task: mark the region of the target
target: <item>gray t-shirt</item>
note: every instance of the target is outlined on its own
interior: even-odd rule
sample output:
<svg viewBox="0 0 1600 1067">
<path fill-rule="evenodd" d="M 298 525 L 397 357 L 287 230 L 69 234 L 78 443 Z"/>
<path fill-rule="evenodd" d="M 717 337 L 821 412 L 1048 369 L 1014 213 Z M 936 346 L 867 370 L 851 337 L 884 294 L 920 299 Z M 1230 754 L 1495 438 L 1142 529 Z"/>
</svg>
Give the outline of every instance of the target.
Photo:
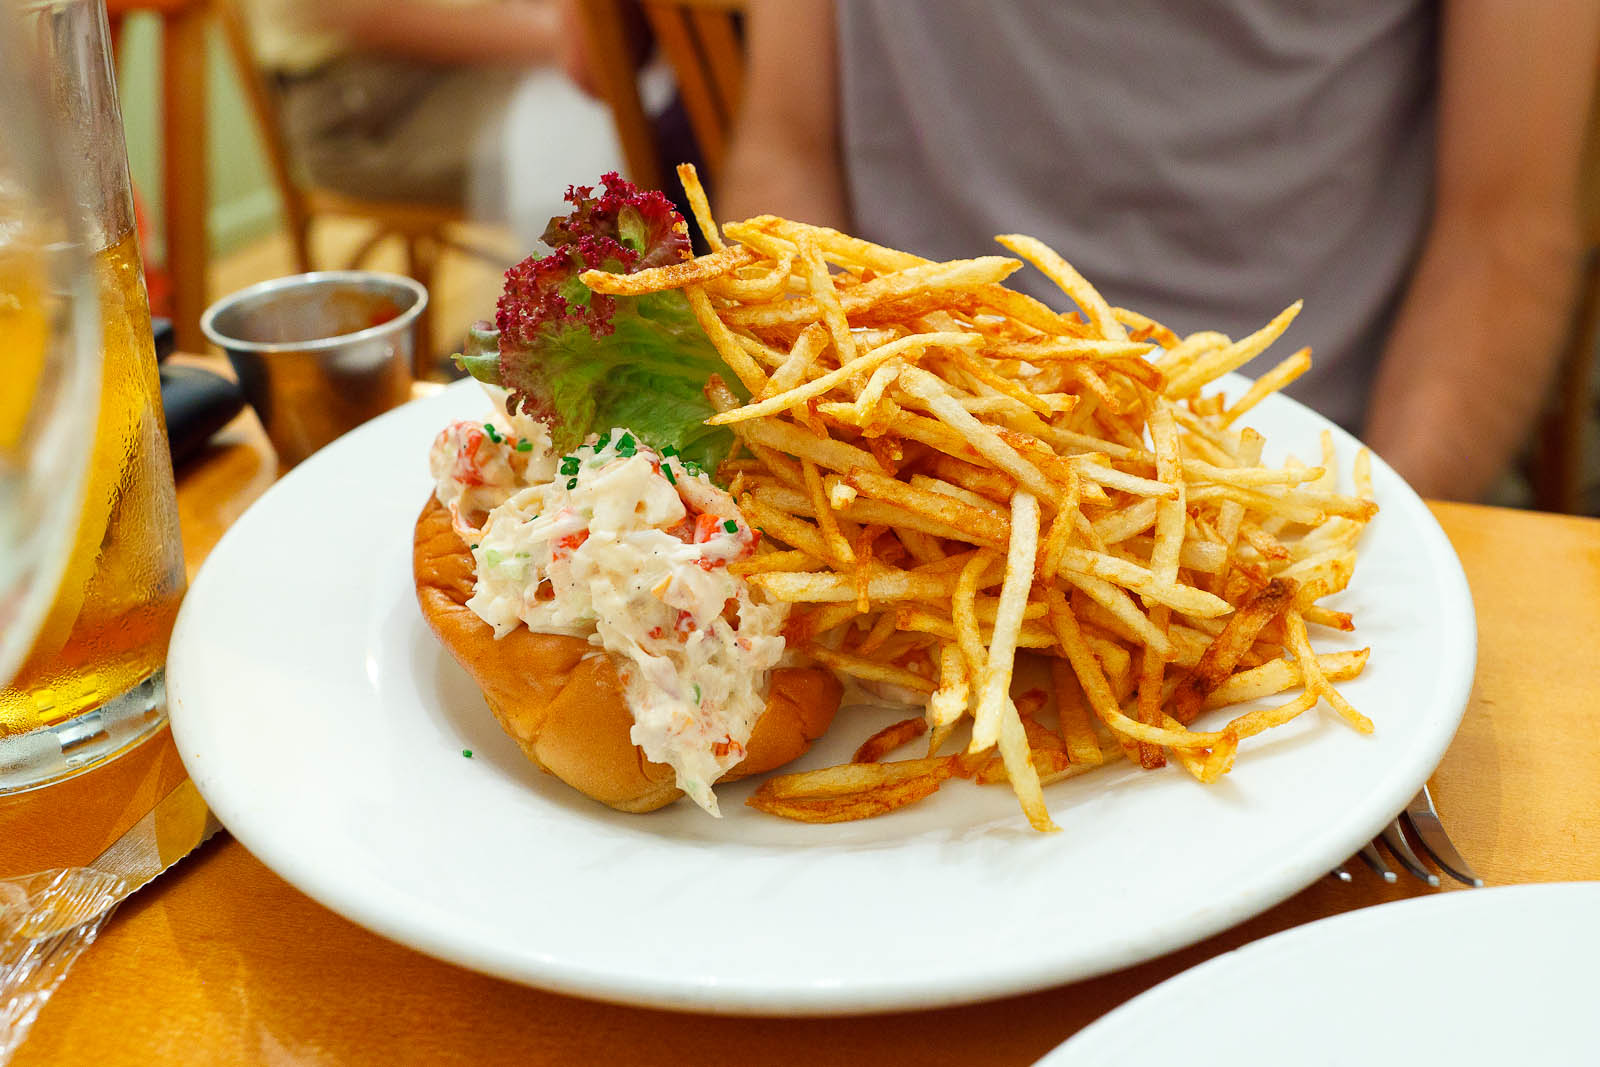
<svg viewBox="0 0 1600 1067">
<path fill-rule="evenodd" d="M 1298 297 L 1306 299 L 1303 314 L 1274 351 L 1281 358 L 1302 344 L 1313 345 L 1313 369 L 1289 391 L 1347 427 L 1359 427 L 1382 341 L 1425 228 L 1432 182 L 1437 23 L 1434 4 L 1411 0 L 838 0 L 843 158 L 856 229 L 864 236 L 928 256 L 954 258 L 991 253 L 995 233 L 1028 232 L 1055 247 L 1114 303 L 1144 312 L 1183 333 L 1205 328 L 1247 334 Z M 1062 305 L 1043 278 L 1026 268 L 1012 283 Z M 1271 353 L 1247 373 L 1270 367 Z"/>
</svg>

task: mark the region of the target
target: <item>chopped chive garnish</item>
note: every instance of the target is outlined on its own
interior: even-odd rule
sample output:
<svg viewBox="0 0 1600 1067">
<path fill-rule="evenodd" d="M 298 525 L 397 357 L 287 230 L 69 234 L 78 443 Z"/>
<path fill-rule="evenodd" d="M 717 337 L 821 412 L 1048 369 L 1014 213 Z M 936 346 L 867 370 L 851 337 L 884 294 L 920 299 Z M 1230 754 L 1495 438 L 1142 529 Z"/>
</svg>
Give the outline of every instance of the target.
<svg viewBox="0 0 1600 1067">
<path fill-rule="evenodd" d="M 516 446 L 516 450 L 520 452 L 528 452 L 532 450 L 533 446 L 532 441 L 525 439 L 521 439 Z"/>
<path fill-rule="evenodd" d="M 468 749 L 463 749 L 461 753 L 464 758 L 472 759 L 473 755 L 472 750 Z"/>
<path fill-rule="evenodd" d="M 668 445 L 661 450 L 661 454 L 664 456 L 674 456 L 678 455 L 678 451 L 675 447 Z"/>
<path fill-rule="evenodd" d="M 697 703 L 701 701 L 702 697 L 701 692 L 701 688 L 697 683 L 692 685 L 694 698 Z"/>
<path fill-rule="evenodd" d="M 635 441 L 631 434 L 624 433 L 618 442 L 618 449 L 631 449 L 635 448 Z"/>
<path fill-rule="evenodd" d="M 610 440 L 610 433 L 607 431 L 599 436 L 592 448 L 597 452 L 604 449 L 608 444 Z"/>
<path fill-rule="evenodd" d="M 560 474 L 569 476 L 578 474 L 580 462 L 578 458 L 574 456 L 566 456 L 561 460 L 560 467 Z"/>
<path fill-rule="evenodd" d="M 471 544 L 469 547 L 470 550 L 477 550 L 479 544 Z"/>
<path fill-rule="evenodd" d="M 724 530 L 729 533 L 736 533 L 738 529 L 738 523 L 734 520 L 727 520 L 723 525 Z"/>
<path fill-rule="evenodd" d="M 575 489 L 578 481 L 578 479 L 574 477 L 569 480 L 566 484 L 566 488 L 569 490 Z"/>
<path fill-rule="evenodd" d="M 485 423 L 484 428 L 485 432 L 492 442 L 497 444 L 501 443 L 502 439 L 500 435 L 492 423 Z"/>
<path fill-rule="evenodd" d="M 676 479 L 670 467 L 664 463 L 661 467 L 661 472 L 671 484 L 676 485 Z"/>
</svg>

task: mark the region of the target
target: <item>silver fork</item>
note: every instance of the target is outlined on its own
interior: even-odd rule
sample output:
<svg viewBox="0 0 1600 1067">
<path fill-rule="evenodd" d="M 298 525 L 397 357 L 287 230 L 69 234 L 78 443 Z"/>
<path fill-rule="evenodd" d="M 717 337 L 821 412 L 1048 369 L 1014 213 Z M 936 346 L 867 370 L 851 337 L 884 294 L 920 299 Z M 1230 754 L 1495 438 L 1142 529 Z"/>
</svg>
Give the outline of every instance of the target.
<svg viewBox="0 0 1600 1067">
<path fill-rule="evenodd" d="M 1395 884 L 1399 877 L 1388 865 L 1377 847 L 1379 839 L 1409 873 L 1437 889 L 1441 883 L 1439 876 L 1425 866 L 1408 842 L 1405 827 L 1409 828 L 1426 853 L 1440 869 L 1458 881 L 1474 888 L 1482 887 L 1485 883 L 1473 871 L 1454 846 L 1445 831 L 1425 783 L 1405 810 L 1357 854 L 1375 872 L 1387 883 Z M 1354 878 L 1344 863 L 1333 870 L 1332 876 L 1349 884 Z"/>
</svg>

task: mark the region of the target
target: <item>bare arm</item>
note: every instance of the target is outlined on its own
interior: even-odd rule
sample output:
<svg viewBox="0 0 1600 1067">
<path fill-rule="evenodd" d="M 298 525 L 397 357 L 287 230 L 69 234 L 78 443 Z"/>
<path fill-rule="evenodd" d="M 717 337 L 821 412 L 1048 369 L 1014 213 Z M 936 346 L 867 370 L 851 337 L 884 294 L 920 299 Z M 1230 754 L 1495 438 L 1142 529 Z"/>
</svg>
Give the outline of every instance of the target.
<svg viewBox="0 0 1600 1067">
<path fill-rule="evenodd" d="M 511 0 L 501 3 L 452 6 L 416 0 L 330 0 L 319 15 L 321 23 L 345 35 L 366 51 L 444 65 L 533 66 L 556 62 L 561 52 L 561 13 L 551 0 Z"/>
<path fill-rule="evenodd" d="M 743 107 L 735 128 L 718 199 L 718 211 L 727 219 L 739 219 L 767 212 L 822 225 L 845 227 L 849 221 L 838 147 L 837 106 L 837 63 L 832 0 L 752 0 L 747 9 L 746 36 L 748 59 Z"/>
<path fill-rule="evenodd" d="M 1552 0 L 1539 4 L 1454 0 L 1445 10 L 1441 52 L 1436 199 L 1429 233 L 1380 364 L 1365 436 L 1425 497 L 1479 499 L 1511 462 L 1534 420 L 1553 374 L 1572 308 L 1580 243 L 1578 204 L 1579 171 L 1600 44 L 1600 5 L 1590 0 Z"/>
</svg>

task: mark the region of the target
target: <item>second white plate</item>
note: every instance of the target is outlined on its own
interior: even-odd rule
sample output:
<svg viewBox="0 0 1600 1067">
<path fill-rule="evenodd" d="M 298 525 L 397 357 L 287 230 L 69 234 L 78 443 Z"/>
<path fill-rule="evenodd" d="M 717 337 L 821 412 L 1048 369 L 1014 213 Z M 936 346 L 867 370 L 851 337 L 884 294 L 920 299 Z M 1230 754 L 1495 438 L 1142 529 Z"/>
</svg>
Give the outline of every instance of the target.
<svg viewBox="0 0 1600 1067">
<path fill-rule="evenodd" d="M 1284 1064 L 1332 1067 L 1352 1063 L 1483 1065 L 1592 1065 L 1600 1062 L 1600 1027 L 1594 1019 L 1594 962 L 1600 954 L 1600 884 L 1571 882 L 1435 894 L 1359 910 L 1294 928 L 1198 965 L 1136 998 L 1093 1024 L 1039 1062 L 1041 1067 L 1096 1067 L 1128 1063 L 1131 1048 L 1141 1063 L 1181 1062 L 1190 1067 L 1247 1067 Z"/>
</svg>

